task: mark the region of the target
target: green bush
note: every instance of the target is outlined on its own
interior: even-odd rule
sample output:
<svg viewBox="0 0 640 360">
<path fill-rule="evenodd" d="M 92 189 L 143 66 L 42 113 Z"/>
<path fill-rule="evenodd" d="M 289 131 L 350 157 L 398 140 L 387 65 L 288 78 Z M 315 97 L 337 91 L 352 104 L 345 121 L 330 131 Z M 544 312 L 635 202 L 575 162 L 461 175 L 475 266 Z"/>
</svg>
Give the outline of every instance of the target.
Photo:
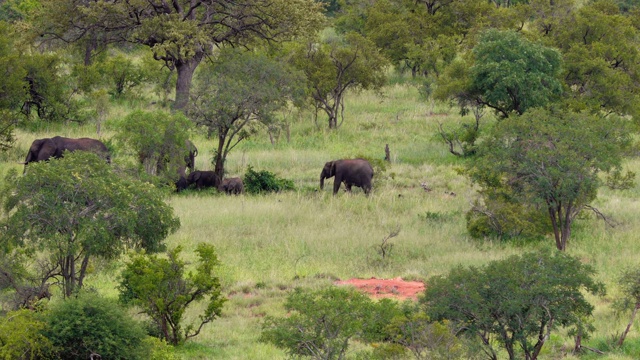
<svg viewBox="0 0 640 360">
<path fill-rule="evenodd" d="M 255 194 L 274 192 L 278 192 L 288 190 L 294 190 L 295 188 L 293 181 L 288 179 L 279 178 L 273 173 L 265 170 L 255 171 L 250 165 L 248 167 L 243 180 L 244 181 L 245 189 L 248 193 Z"/>
<path fill-rule="evenodd" d="M 314 359 L 343 359 L 348 349 L 350 339 L 357 339 L 367 342 L 382 341 L 388 338 L 384 330 L 387 324 L 395 317 L 399 315 L 399 308 L 395 302 L 387 299 L 375 302 L 365 295 L 353 289 L 336 287 L 329 287 L 324 289 L 313 291 L 297 289 L 288 296 L 285 307 L 290 315 L 282 318 L 268 317 L 264 320 L 261 341 L 271 343 L 284 350 L 292 357 L 310 357 Z"/>
<path fill-rule="evenodd" d="M 104 298 L 93 292 L 83 292 L 74 298 L 69 298 L 54 305 L 44 316 L 46 326 L 43 333 L 56 348 L 56 359 L 87 359 L 93 354 L 98 354 L 103 359 L 147 359 L 148 348 L 144 344 L 145 333 L 140 324 L 135 321 L 118 305 L 116 301 Z"/>
<path fill-rule="evenodd" d="M 19 310 L 10 312 L 0 319 L 0 359 L 33 359 L 48 358 L 53 352 L 53 344 L 41 334 L 46 325 L 38 316 L 37 312 L 26 309 L 21 309 Z"/>
</svg>

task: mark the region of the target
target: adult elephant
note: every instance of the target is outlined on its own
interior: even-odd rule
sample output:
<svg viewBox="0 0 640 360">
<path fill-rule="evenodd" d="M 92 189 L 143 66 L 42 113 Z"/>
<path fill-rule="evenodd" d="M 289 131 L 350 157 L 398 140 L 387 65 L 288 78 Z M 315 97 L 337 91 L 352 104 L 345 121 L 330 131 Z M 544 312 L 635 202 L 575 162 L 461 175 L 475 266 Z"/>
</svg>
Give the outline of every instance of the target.
<svg viewBox="0 0 640 360">
<path fill-rule="evenodd" d="M 78 139 L 56 136 L 52 138 L 46 138 L 34 140 L 25 159 L 24 165 L 26 170 L 26 165 L 32 162 L 43 161 L 53 158 L 62 158 L 65 151 L 90 151 L 95 153 L 103 158 L 110 164 L 110 156 L 109 151 L 105 144 L 98 140 L 90 138 L 78 138 Z"/>
<path fill-rule="evenodd" d="M 333 195 L 335 195 L 344 181 L 346 190 L 350 192 L 353 185 L 362 188 L 367 195 L 372 190 L 372 180 L 374 173 L 373 168 L 367 160 L 361 159 L 342 159 L 340 160 L 330 161 L 325 164 L 320 176 L 320 189 L 323 189 L 324 185 L 324 179 L 334 177 Z"/>
<path fill-rule="evenodd" d="M 197 189 L 209 187 L 213 187 L 217 189 L 220 185 L 221 181 L 217 174 L 213 171 L 201 171 L 197 170 L 199 171 L 194 171 L 189 174 L 187 178 L 187 186 L 195 184 Z"/>
<path fill-rule="evenodd" d="M 238 177 L 234 177 L 225 179 L 224 179 L 219 187 L 219 190 L 228 194 L 239 194 L 243 193 L 244 189 L 244 185 L 242 179 Z"/>
</svg>

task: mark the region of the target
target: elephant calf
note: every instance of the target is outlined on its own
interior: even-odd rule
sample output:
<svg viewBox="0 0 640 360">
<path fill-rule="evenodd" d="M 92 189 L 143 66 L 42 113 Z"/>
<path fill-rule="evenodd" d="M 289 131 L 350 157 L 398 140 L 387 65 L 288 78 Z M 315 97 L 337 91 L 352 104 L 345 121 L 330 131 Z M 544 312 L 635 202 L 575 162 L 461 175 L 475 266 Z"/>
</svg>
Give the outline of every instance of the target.
<svg viewBox="0 0 640 360">
<path fill-rule="evenodd" d="M 238 177 L 233 177 L 235 178 L 230 178 L 224 179 L 219 187 L 219 190 L 228 194 L 240 194 L 244 192 L 244 187 L 242 179 Z"/>
<path fill-rule="evenodd" d="M 344 182 L 347 191 L 350 192 L 353 185 L 362 188 L 364 192 L 368 195 L 372 188 L 372 180 L 374 173 L 373 168 L 367 160 L 361 159 L 344 159 L 340 160 L 330 161 L 325 164 L 320 176 L 320 189 L 323 189 L 324 185 L 324 179 L 334 177 L 333 195 L 335 195 L 338 191 L 342 183 Z"/>
<path fill-rule="evenodd" d="M 209 187 L 219 188 L 221 182 L 219 176 L 213 171 L 192 171 L 187 178 L 187 186 L 195 184 L 197 189 Z"/>
</svg>

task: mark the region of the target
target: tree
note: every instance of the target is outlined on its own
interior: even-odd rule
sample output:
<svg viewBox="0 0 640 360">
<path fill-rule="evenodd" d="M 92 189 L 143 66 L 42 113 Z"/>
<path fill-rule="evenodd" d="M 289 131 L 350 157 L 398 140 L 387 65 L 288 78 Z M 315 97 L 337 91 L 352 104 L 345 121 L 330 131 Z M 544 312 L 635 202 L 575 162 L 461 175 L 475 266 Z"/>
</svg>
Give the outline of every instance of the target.
<svg viewBox="0 0 640 360">
<path fill-rule="evenodd" d="M 133 155 L 144 168 L 147 174 L 159 176 L 163 180 L 175 182 L 180 175 L 185 175 L 185 156 L 189 155 L 190 149 L 186 146 L 193 124 L 183 113 L 171 113 L 159 110 L 151 111 L 135 110 L 122 119 L 114 122 L 116 133 L 113 140 L 129 155 Z"/>
<path fill-rule="evenodd" d="M 188 116 L 199 126 L 205 127 L 209 135 L 216 135 L 218 142 L 214 154 L 214 171 L 222 179 L 224 175 L 224 163 L 231 150 L 255 131 L 258 126 L 268 126 L 277 123 L 276 112 L 298 101 L 304 93 L 301 85 L 304 81 L 302 74 L 281 62 L 270 59 L 265 55 L 246 51 L 238 51 L 230 49 L 221 53 L 217 60 L 206 67 L 198 74 L 198 82 L 195 87 L 191 105 L 187 111 Z"/>
<path fill-rule="evenodd" d="M 219 263 L 213 246 L 201 243 L 195 249 L 198 259 L 195 271 L 185 274 L 187 264 L 179 258 L 182 248 L 179 246 L 167 252 L 167 258 L 160 258 L 154 255 L 139 253 L 132 256 L 122 272 L 119 285 L 120 299 L 123 303 L 139 306 L 152 320 L 161 339 L 166 340 L 169 344 L 177 345 L 190 338 L 198 335 L 203 326 L 221 315 L 222 306 L 226 300 L 222 294 L 219 279 L 214 273 L 215 268 Z M 200 323 L 196 325 L 191 324 L 183 328 L 182 324 L 183 316 L 189 306 L 205 298 L 208 297 L 204 313 L 199 317 Z"/>
<path fill-rule="evenodd" d="M 494 360 L 498 359 L 496 344 L 502 345 L 506 350 L 510 359 L 523 358 L 533 360 L 537 359 L 541 350 L 552 331 L 562 327 L 583 327 L 583 319 L 592 315 L 593 307 L 584 297 L 583 291 L 597 295 L 604 294 L 604 285 L 594 280 L 595 270 L 590 266 L 582 263 L 578 259 L 559 252 L 544 250 L 510 257 L 504 260 L 493 261 L 482 267 L 456 267 L 445 276 L 436 276 L 429 279 L 424 298 L 420 300 L 431 320 L 451 320 L 461 331 L 480 340 L 488 357 Z"/>
<path fill-rule="evenodd" d="M 568 89 L 568 103 L 575 111 L 586 110 L 596 113 L 603 111 L 624 115 L 640 116 L 640 89 L 637 85 L 640 77 L 640 31 L 633 17 L 623 15 L 615 1 L 603 0 L 591 2 L 567 14 L 554 31 L 550 31 L 546 39 L 561 51 L 564 61 L 564 67 L 562 75 Z"/>
<path fill-rule="evenodd" d="M 271 343 L 284 350 L 292 357 L 307 357 L 326 360 L 337 359 L 344 359 L 349 346 L 349 339 L 362 335 L 375 311 L 373 302 L 365 295 L 352 289 L 331 287 L 316 291 L 308 291 L 297 289 L 287 297 L 285 308 L 291 315 L 282 318 L 266 317 L 262 327 L 261 341 Z"/>
<path fill-rule="evenodd" d="M 164 248 L 163 239 L 179 228 L 179 219 L 173 215 L 173 209 L 163 201 L 163 193 L 148 184 L 124 178 L 113 172 L 109 165 L 92 152 L 72 152 L 63 158 L 31 164 L 27 176 L 19 176 L 13 171 L 7 175 L 1 195 L 5 216 L 1 221 L 0 248 L 5 256 L 18 256 L 23 252 L 38 266 L 43 280 L 54 280 L 62 286 L 64 296 L 68 297 L 81 287 L 90 267 L 90 261 L 97 257 L 108 259 L 116 258 L 128 248 L 144 248 L 151 252 L 160 251 Z"/>
<path fill-rule="evenodd" d="M 565 250 L 571 234 L 571 226 L 576 216 L 596 198 L 601 181 L 598 174 L 621 168 L 623 152 L 629 140 L 625 122 L 613 116 L 605 118 L 600 116 L 553 109 L 548 110 L 542 109 L 532 109 L 523 115 L 507 119 L 497 124 L 491 135 L 479 147 L 477 160 L 467 166 L 467 175 L 483 189 L 506 189 L 515 202 L 547 213 L 558 250 Z"/>
<path fill-rule="evenodd" d="M 384 72 L 387 61 L 378 51 L 372 42 L 357 33 L 349 33 L 343 37 L 338 35 L 320 43 L 311 42 L 298 46 L 294 51 L 292 61 L 294 66 L 304 71 L 307 79 L 311 98 L 315 108 L 317 117 L 318 110 L 324 111 L 328 117 L 328 124 L 330 129 L 337 129 L 344 118 L 344 98 L 348 90 L 380 89 L 385 83 L 386 78 Z M 340 124 L 337 118 L 341 119 Z"/>
<path fill-rule="evenodd" d="M 479 103 L 493 109 L 502 117 L 508 117 L 511 113 L 522 114 L 530 108 L 543 106 L 559 98 L 563 90 L 559 77 L 561 66 L 561 55 L 555 50 L 526 40 L 518 33 L 511 31 L 488 30 L 480 39 L 479 43 L 473 48 L 474 62 L 470 72 L 471 80 L 468 91 Z"/>
<path fill-rule="evenodd" d="M 312 0 L 244 0 L 240 1 L 218 0 L 183 0 L 157 3 L 145 0 L 102 2 L 87 2 L 83 0 L 42 0 L 41 12 L 33 17 L 39 20 L 36 30 L 47 38 L 59 39 L 67 42 L 88 41 L 87 51 L 90 53 L 98 47 L 94 44 L 113 42 L 128 42 L 151 47 L 154 59 L 164 62 L 168 67 L 177 71 L 176 96 L 174 108 L 182 110 L 188 103 L 191 83 L 194 72 L 202 60 L 213 53 L 213 48 L 224 44 L 250 46 L 257 38 L 270 41 L 290 39 L 295 36 L 312 33 L 320 28 L 324 19 L 320 4 Z"/>
<path fill-rule="evenodd" d="M 617 346 L 622 346 L 635 320 L 637 314 L 640 309 L 640 269 L 637 268 L 633 269 L 628 269 L 624 271 L 617 281 L 622 291 L 622 296 L 614 301 L 614 306 L 618 312 L 631 312 L 629 321 L 624 331 L 620 336 L 617 342 Z"/>
<path fill-rule="evenodd" d="M 79 295 L 53 304 L 50 310 L 45 311 L 41 316 L 46 324 L 42 332 L 54 347 L 56 359 L 141 359 L 148 358 L 148 349 L 143 341 L 146 335 L 143 327 L 125 312 L 116 301 L 101 297 L 98 293 L 82 291 Z"/>
<path fill-rule="evenodd" d="M 0 22 L 0 58 L 0 151 L 4 151 L 12 146 L 14 139 L 13 131 L 18 119 L 18 112 L 26 96 L 25 85 L 26 70 L 20 65 L 19 56 L 14 50 L 14 46 L 13 42 L 14 36 L 13 30 L 9 25 L 4 22 Z"/>
</svg>

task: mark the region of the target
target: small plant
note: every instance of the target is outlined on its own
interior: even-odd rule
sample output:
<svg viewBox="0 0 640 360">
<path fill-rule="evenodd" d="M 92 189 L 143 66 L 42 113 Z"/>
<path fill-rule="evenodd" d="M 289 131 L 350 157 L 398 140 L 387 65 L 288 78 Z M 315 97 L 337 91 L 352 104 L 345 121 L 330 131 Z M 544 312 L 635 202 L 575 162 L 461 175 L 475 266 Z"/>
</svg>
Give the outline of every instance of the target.
<svg viewBox="0 0 640 360">
<path fill-rule="evenodd" d="M 255 171 L 249 164 L 243 180 L 244 181 L 245 189 L 248 193 L 255 194 L 273 192 L 277 192 L 296 189 L 295 188 L 293 181 L 288 179 L 279 178 L 273 173 L 265 170 L 259 171 Z"/>
<path fill-rule="evenodd" d="M 399 235 L 400 231 L 400 226 L 390 232 L 387 236 L 383 237 L 383 238 L 380 244 L 376 245 L 377 252 L 381 257 L 383 261 L 387 259 L 391 254 L 394 244 L 390 242 L 390 238 L 391 239 Z"/>
</svg>

